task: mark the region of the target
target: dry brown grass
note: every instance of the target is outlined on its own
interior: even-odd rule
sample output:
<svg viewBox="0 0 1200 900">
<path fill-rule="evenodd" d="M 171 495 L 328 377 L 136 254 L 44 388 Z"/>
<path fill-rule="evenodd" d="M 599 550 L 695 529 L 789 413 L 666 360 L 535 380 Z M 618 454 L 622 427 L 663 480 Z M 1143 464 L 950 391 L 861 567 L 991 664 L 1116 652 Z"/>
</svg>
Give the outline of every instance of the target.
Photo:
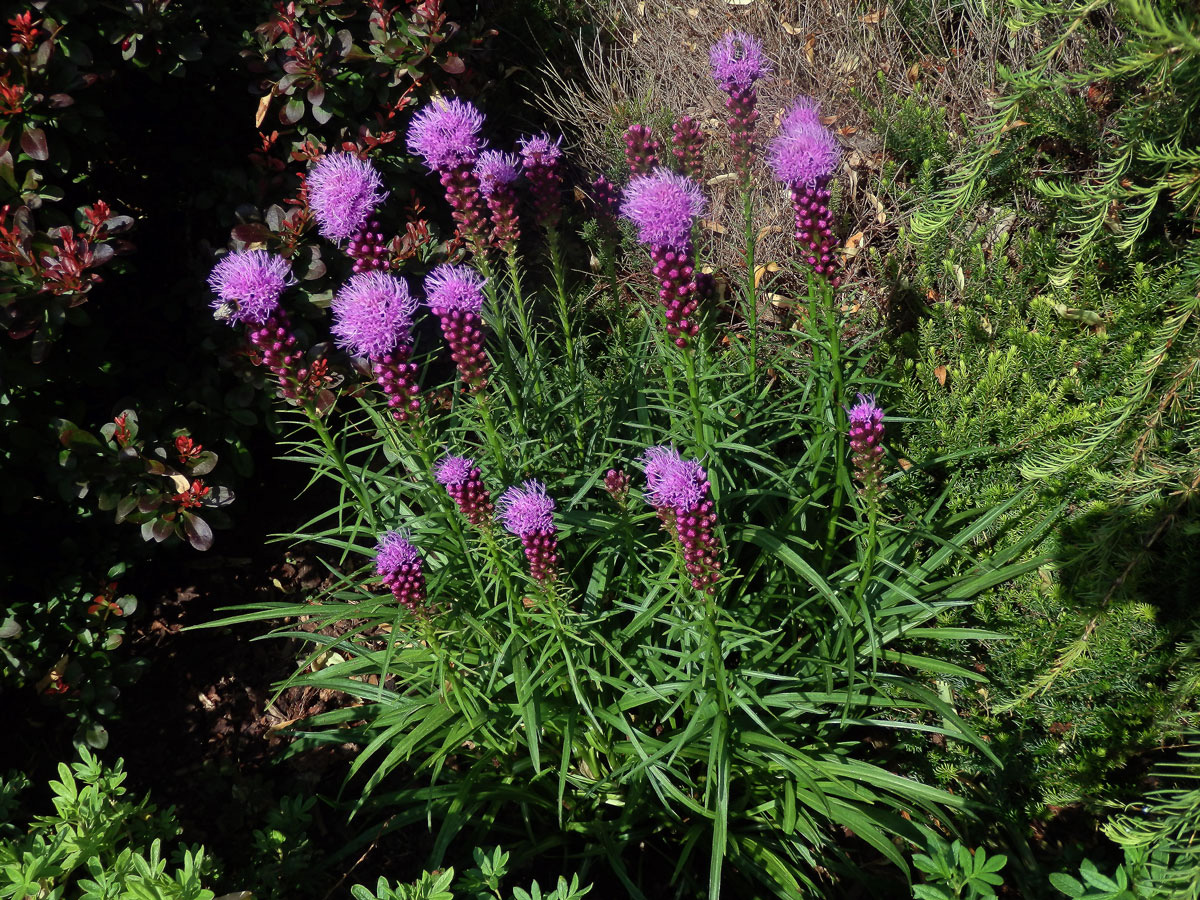
<svg viewBox="0 0 1200 900">
<path fill-rule="evenodd" d="M 996 0 L 922 0 L 905 2 L 818 0 L 782 4 L 765 0 L 696 0 L 695 5 L 636 0 L 593 0 L 595 16 L 604 24 L 605 42 L 578 48 L 584 77 L 571 82 L 551 63 L 540 103 L 572 138 L 582 165 L 596 171 L 611 169 L 621 160 L 620 133 L 635 121 L 652 125 L 666 144 L 672 119 L 688 113 L 702 121 L 709 136 L 706 165 L 714 240 L 708 257 L 734 280 L 744 277 L 741 207 L 735 184 L 711 180 L 729 171 L 730 162 L 722 94 L 710 77 L 707 47 L 727 30 L 738 29 L 758 35 L 775 66 L 774 76 L 760 84 L 760 143 L 774 134 L 780 112 L 798 94 L 819 99 L 826 123 L 838 133 L 845 153 L 839 174 L 840 214 L 851 278 L 864 293 L 878 301 L 884 293 L 861 264 L 865 247 L 887 248 L 906 211 L 893 206 L 891 187 L 882 183 L 885 138 L 875 132 L 864 106 L 882 108 L 887 95 L 910 93 L 919 80 L 926 100 L 945 106 L 950 124 L 984 118 L 997 85 L 997 62 L 1019 67 L 1032 51 L 1029 37 L 1013 37 L 1006 28 Z M 755 181 L 759 263 L 785 263 L 792 256 L 791 211 L 786 192 L 762 163 Z M 774 277 L 771 289 L 786 292 L 791 287 L 783 273 Z"/>
</svg>

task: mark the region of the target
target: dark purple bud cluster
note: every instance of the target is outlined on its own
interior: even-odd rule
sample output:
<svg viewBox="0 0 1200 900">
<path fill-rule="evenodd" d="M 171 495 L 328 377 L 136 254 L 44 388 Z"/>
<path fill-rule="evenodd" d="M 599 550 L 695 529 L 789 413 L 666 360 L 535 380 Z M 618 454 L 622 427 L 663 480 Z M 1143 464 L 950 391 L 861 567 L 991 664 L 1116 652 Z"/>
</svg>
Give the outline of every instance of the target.
<svg viewBox="0 0 1200 900">
<path fill-rule="evenodd" d="M 694 589 L 710 591 L 719 577 L 720 569 L 716 539 L 713 531 L 716 521 L 713 501 L 706 497 L 685 508 L 673 509 L 675 517 L 674 532 L 682 547 L 686 570 L 690 576 Z"/>
<path fill-rule="evenodd" d="M 544 133 L 520 139 L 518 143 L 523 170 L 529 187 L 536 223 L 541 227 L 555 227 L 562 216 L 562 198 L 563 184 L 561 138 L 551 139 L 548 134 Z"/>
<path fill-rule="evenodd" d="M 676 449 L 670 446 L 659 446 L 648 449 L 641 459 L 645 468 L 647 488 L 646 499 L 655 509 L 666 531 L 680 544 L 686 569 L 694 588 L 711 593 L 720 573 L 718 546 L 714 531 L 716 520 L 707 474 L 697 459 L 684 460 Z"/>
<path fill-rule="evenodd" d="M 745 86 L 734 86 L 728 92 L 725 105 L 729 115 L 727 120 L 730 131 L 730 140 L 733 153 L 733 165 L 744 184 L 749 181 L 752 162 L 755 154 L 755 125 L 759 116 L 756 106 L 756 88 L 752 84 Z"/>
<path fill-rule="evenodd" d="M 279 307 L 260 324 L 251 328 L 249 335 L 250 342 L 262 355 L 262 362 L 277 378 L 281 395 L 287 400 L 297 400 L 304 391 L 309 374 L 308 368 L 300 365 L 303 355 L 292 332 L 287 314 Z"/>
<path fill-rule="evenodd" d="M 833 275 L 838 264 L 834 251 L 838 242 L 832 231 L 832 220 L 829 204 L 830 192 L 827 187 L 828 179 L 821 179 L 812 185 L 794 184 L 790 191 L 795 217 L 795 236 L 805 260 L 817 273 L 828 278 L 834 288 L 840 284 L 841 278 Z"/>
<path fill-rule="evenodd" d="M 627 500 L 630 488 L 630 476 L 622 470 L 610 469 L 605 476 L 604 483 L 606 491 L 619 506 L 624 507 Z"/>
<path fill-rule="evenodd" d="M 387 404 L 395 420 L 404 422 L 415 416 L 420 408 L 420 390 L 417 380 L 417 365 L 409 361 L 412 349 L 405 345 L 398 345 L 394 350 L 372 360 L 372 370 L 377 380 L 387 397 Z"/>
<path fill-rule="evenodd" d="M 666 245 L 656 244 L 650 247 L 653 273 L 660 283 L 659 298 L 664 307 L 668 336 L 681 348 L 687 346 L 688 340 L 696 336 L 699 330 L 695 315 L 698 304 L 697 285 L 694 276 L 694 262 L 690 245 L 681 250 Z"/>
<path fill-rule="evenodd" d="M 604 175 L 598 175 L 591 185 L 591 199 L 598 215 L 603 218 L 611 218 L 616 216 L 619 210 L 620 198 L 620 192 L 616 185 Z"/>
<path fill-rule="evenodd" d="M 480 185 L 472 164 L 464 163 L 441 173 L 440 180 L 445 190 L 448 204 L 451 208 L 453 218 L 465 238 L 477 247 L 482 247 L 486 243 L 487 233 L 488 210 L 480 190 Z"/>
<path fill-rule="evenodd" d="M 371 220 L 352 236 L 347 246 L 346 254 L 354 260 L 353 269 L 354 274 L 365 271 L 389 269 L 390 262 L 387 256 L 388 244 L 377 220 Z"/>
<path fill-rule="evenodd" d="M 876 403 L 873 395 L 858 394 L 858 401 L 849 411 L 849 437 L 856 476 L 861 486 L 860 492 L 871 501 L 877 499 L 883 492 L 883 480 L 882 462 L 883 454 L 882 441 L 884 436 L 883 411 Z"/>
<path fill-rule="evenodd" d="M 546 583 L 556 580 L 557 550 L 556 527 L 553 520 L 554 501 L 547 495 L 545 485 L 531 479 L 521 486 L 508 489 L 501 497 L 499 502 L 501 519 L 506 529 L 520 538 L 529 565 L 531 577 L 536 581 Z"/>
<path fill-rule="evenodd" d="M 483 320 L 479 314 L 467 310 L 432 306 L 431 310 L 439 319 L 442 331 L 462 380 L 473 394 L 486 386 L 486 377 L 490 367 L 485 350 L 485 336 Z"/>
<path fill-rule="evenodd" d="M 685 116 L 673 125 L 672 151 L 675 158 L 677 171 L 699 182 L 703 176 L 703 152 L 705 137 L 697 120 L 689 116 Z"/>
<path fill-rule="evenodd" d="M 376 571 L 398 602 L 414 612 L 425 607 L 426 597 L 426 585 L 422 561 L 418 550 L 407 538 L 406 533 L 390 531 L 382 535 L 377 546 Z"/>
<path fill-rule="evenodd" d="M 658 160 L 661 147 L 659 141 L 654 138 L 649 127 L 644 125 L 636 124 L 629 127 L 624 134 L 626 159 L 632 175 L 649 175 L 658 165 Z"/>
</svg>

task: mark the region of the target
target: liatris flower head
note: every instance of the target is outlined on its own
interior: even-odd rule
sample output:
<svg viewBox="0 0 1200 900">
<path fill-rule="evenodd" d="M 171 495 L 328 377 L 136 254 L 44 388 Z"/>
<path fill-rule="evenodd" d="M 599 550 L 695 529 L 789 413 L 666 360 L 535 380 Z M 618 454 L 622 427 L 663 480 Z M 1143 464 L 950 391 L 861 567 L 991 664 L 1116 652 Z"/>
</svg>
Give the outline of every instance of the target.
<svg viewBox="0 0 1200 900">
<path fill-rule="evenodd" d="M 696 183 L 687 177 L 660 169 L 649 175 L 637 176 L 631 180 L 625 190 L 621 210 L 622 215 L 637 227 L 639 242 L 682 250 L 691 246 L 691 230 L 695 219 L 704 212 L 705 198 Z"/>
<path fill-rule="evenodd" d="M 703 149 L 705 138 L 699 121 L 689 116 L 684 116 L 673 125 L 672 150 L 679 172 L 699 182 L 703 174 Z"/>
<path fill-rule="evenodd" d="M 422 562 L 419 551 L 411 542 L 406 532 L 391 530 L 380 536 L 377 546 L 376 571 L 398 602 L 414 611 L 425 605 L 426 588 Z"/>
<path fill-rule="evenodd" d="M 425 281 L 428 305 L 439 320 L 443 334 L 448 344 L 462 380 L 472 392 L 477 391 L 484 386 L 490 365 L 486 357 L 484 325 L 481 315 L 481 309 L 484 299 L 482 288 L 486 281 L 480 274 L 465 266 L 444 264 L 431 271 Z"/>
<path fill-rule="evenodd" d="M 856 404 L 848 410 L 849 422 L 849 434 L 853 463 L 864 494 L 873 499 L 882 492 L 882 440 L 884 435 L 883 410 L 876 404 L 874 395 L 858 393 Z"/>
<path fill-rule="evenodd" d="M 646 498 L 651 505 L 657 508 L 687 509 L 700 500 L 709 489 L 706 473 L 698 460 L 684 460 L 679 452 L 672 446 L 657 446 L 648 449 L 641 458 L 645 470 L 647 487 Z"/>
<path fill-rule="evenodd" d="M 400 345 L 411 344 L 412 317 L 418 305 L 404 279 L 382 272 L 372 271 L 353 275 L 337 294 L 332 303 L 333 324 L 331 328 L 339 346 L 358 356 L 380 359 Z"/>
<path fill-rule="evenodd" d="M 545 485 L 535 480 L 528 480 L 520 487 L 509 488 L 500 498 L 498 503 L 500 518 L 506 529 L 521 539 L 530 568 L 531 576 L 538 582 L 552 581 L 555 575 L 554 570 L 557 560 L 557 542 L 553 518 L 554 502 L 547 494 Z"/>
<path fill-rule="evenodd" d="M 646 474 L 646 499 L 656 510 L 665 528 L 678 542 L 683 554 L 684 563 L 694 588 L 711 592 L 719 576 L 720 565 L 714 528 L 716 520 L 707 474 L 698 460 L 684 460 L 676 449 L 670 446 L 656 446 L 648 449 L 641 458 Z"/>
<path fill-rule="evenodd" d="M 600 173 L 591 183 L 591 199 L 597 213 L 606 217 L 615 216 L 619 209 L 620 198 L 618 189 L 609 178 Z"/>
<path fill-rule="evenodd" d="M 471 524 L 478 526 L 486 525 L 491 522 L 493 507 L 489 492 L 483 482 L 481 472 L 472 459 L 460 456 L 448 455 L 435 466 L 435 476 L 438 482 L 443 485 L 462 513 Z"/>
<path fill-rule="evenodd" d="M 743 32 L 730 32 L 725 35 L 710 48 L 710 61 L 714 78 L 722 89 L 728 92 L 740 88 L 744 89 L 770 74 L 772 67 L 764 52 L 761 42 L 756 38 Z"/>
<path fill-rule="evenodd" d="M 282 291 L 295 282 L 288 262 L 282 258 L 263 250 L 250 250 L 231 253 L 220 260 L 209 275 L 208 284 L 217 296 L 211 305 L 219 314 L 232 305 L 232 311 L 226 313 L 231 322 L 261 324 L 276 310 Z"/>
<path fill-rule="evenodd" d="M 436 98 L 417 113 L 410 124 L 407 136 L 407 147 L 412 154 L 420 156 L 431 171 L 443 172 L 475 162 L 484 144 L 480 134 L 484 121 L 482 114 L 472 104 L 456 99 Z"/>
<path fill-rule="evenodd" d="M 545 133 L 520 139 L 518 143 L 524 170 L 530 189 L 537 223 L 541 226 L 550 227 L 556 226 L 561 215 L 561 196 L 563 181 L 562 166 L 561 136 L 553 140 Z"/>
<path fill-rule="evenodd" d="M 812 186 L 831 177 L 840 161 L 841 149 L 836 137 L 803 107 L 793 109 L 785 118 L 778 134 L 768 145 L 767 160 L 779 180 L 789 185 Z"/>
<path fill-rule="evenodd" d="M 435 310 L 461 310 L 478 313 L 484 301 L 483 287 L 487 280 L 473 269 L 463 265 L 444 264 L 436 267 L 425 278 L 425 287 L 428 305 Z"/>
<path fill-rule="evenodd" d="M 490 198 L 498 186 L 505 186 L 513 184 L 519 176 L 520 162 L 515 154 L 494 150 L 487 150 L 480 154 L 475 166 L 475 174 L 479 181 L 481 192 L 485 198 Z"/>
<path fill-rule="evenodd" d="M 349 152 L 328 153 L 318 161 L 309 174 L 307 180 L 309 204 L 318 223 L 320 236 L 339 242 L 352 237 L 366 226 L 373 211 L 387 196 L 379 173 L 369 161 L 360 159 Z"/>
</svg>

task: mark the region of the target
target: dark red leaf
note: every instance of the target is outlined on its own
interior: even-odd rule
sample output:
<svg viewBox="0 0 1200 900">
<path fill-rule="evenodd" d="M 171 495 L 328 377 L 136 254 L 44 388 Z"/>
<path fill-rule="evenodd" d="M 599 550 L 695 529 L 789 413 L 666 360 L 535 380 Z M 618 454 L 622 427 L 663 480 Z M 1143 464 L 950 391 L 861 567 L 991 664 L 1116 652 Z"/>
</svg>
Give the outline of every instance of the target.
<svg viewBox="0 0 1200 900">
<path fill-rule="evenodd" d="M 23 132 L 19 142 L 22 150 L 34 160 L 43 161 L 48 160 L 49 154 L 45 133 L 41 128 L 33 127 Z"/>
</svg>

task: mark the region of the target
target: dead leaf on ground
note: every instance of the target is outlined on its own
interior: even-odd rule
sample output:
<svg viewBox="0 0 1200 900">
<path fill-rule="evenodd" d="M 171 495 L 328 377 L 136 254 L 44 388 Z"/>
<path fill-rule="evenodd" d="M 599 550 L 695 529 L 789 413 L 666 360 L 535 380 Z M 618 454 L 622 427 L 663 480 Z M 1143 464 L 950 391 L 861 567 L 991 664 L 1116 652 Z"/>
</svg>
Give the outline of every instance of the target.
<svg viewBox="0 0 1200 900">
<path fill-rule="evenodd" d="M 777 225 L 769 225 L 761 228 L 756 237 L 756 244 L 761 243 L 766 236 L 772 234 L 782 234 L 783 230 L 781 226 Z"/>
<path fill-rule="evenodd" d="M 804 48 L 804 53 L 807 61 L 810 66 L 814 65 L 814 55 L 816 39 L 815 33 L 810 33 L 806 38 Z"/>
<path fill-rule="evenodd" d="M 261 126 L 268 111 L 272 95 L 268 93 L 260 98 L 257 108 L 255 118 L 255 127 L 257 128 Z"/>
<path fill-rule="evenodd" d="M 709 179 L 707 183 L 708 186 L 715 186 L 735 181 L 739 178 L 736 173 L 725 173 Z"/>
<path fill-rule="evenodd" d="M 887 15 L 887 6 L 880 9 L 858 17 L 859 21 L 865 24 L 877 24 Z"/>
<path fill-rule="evenodd" d="M 941 386 L 945 386 L 948 372 L 947 366 L 943 365 L 934 368 L 934 374 Z"/>
<path fill-rule="evenodd" d="M 763 265 L 755 266 L 754 283 L 755 287 L 757 288 L 765 275 L 769 273 L 773 273 L 778 272 L 781 268 L 774 262 Z"/>
<path fill-rule="evenodd" d="M 728 233 L 728 229 L 726 227 L 715 221 L 705 219 L 707 220 L 702 220 L 702 225 L 709 230 L 718 234 L 724 234 Z"/>
<path fill-rule="evenodd" d="M 692 18 L 698 18 L 700 11 L 698 8 L 688 8 L 686 11 L 687 15 Z"/>
<path fill-rule="evenodd" d="M 859 231 L 849 237 L 846 242 L 843 249 L 847 258 L 855 256 L 860 252 L 864 242 L 864 233 Z"/>
<path fill-rule="evenodd" d="M 865 198 L 875 207 L 875 221 L 880 225 L 885 224 L 887 218 L 883 202 L 874 194 L 869 191 L 865 191 Z"/>
</svg>

